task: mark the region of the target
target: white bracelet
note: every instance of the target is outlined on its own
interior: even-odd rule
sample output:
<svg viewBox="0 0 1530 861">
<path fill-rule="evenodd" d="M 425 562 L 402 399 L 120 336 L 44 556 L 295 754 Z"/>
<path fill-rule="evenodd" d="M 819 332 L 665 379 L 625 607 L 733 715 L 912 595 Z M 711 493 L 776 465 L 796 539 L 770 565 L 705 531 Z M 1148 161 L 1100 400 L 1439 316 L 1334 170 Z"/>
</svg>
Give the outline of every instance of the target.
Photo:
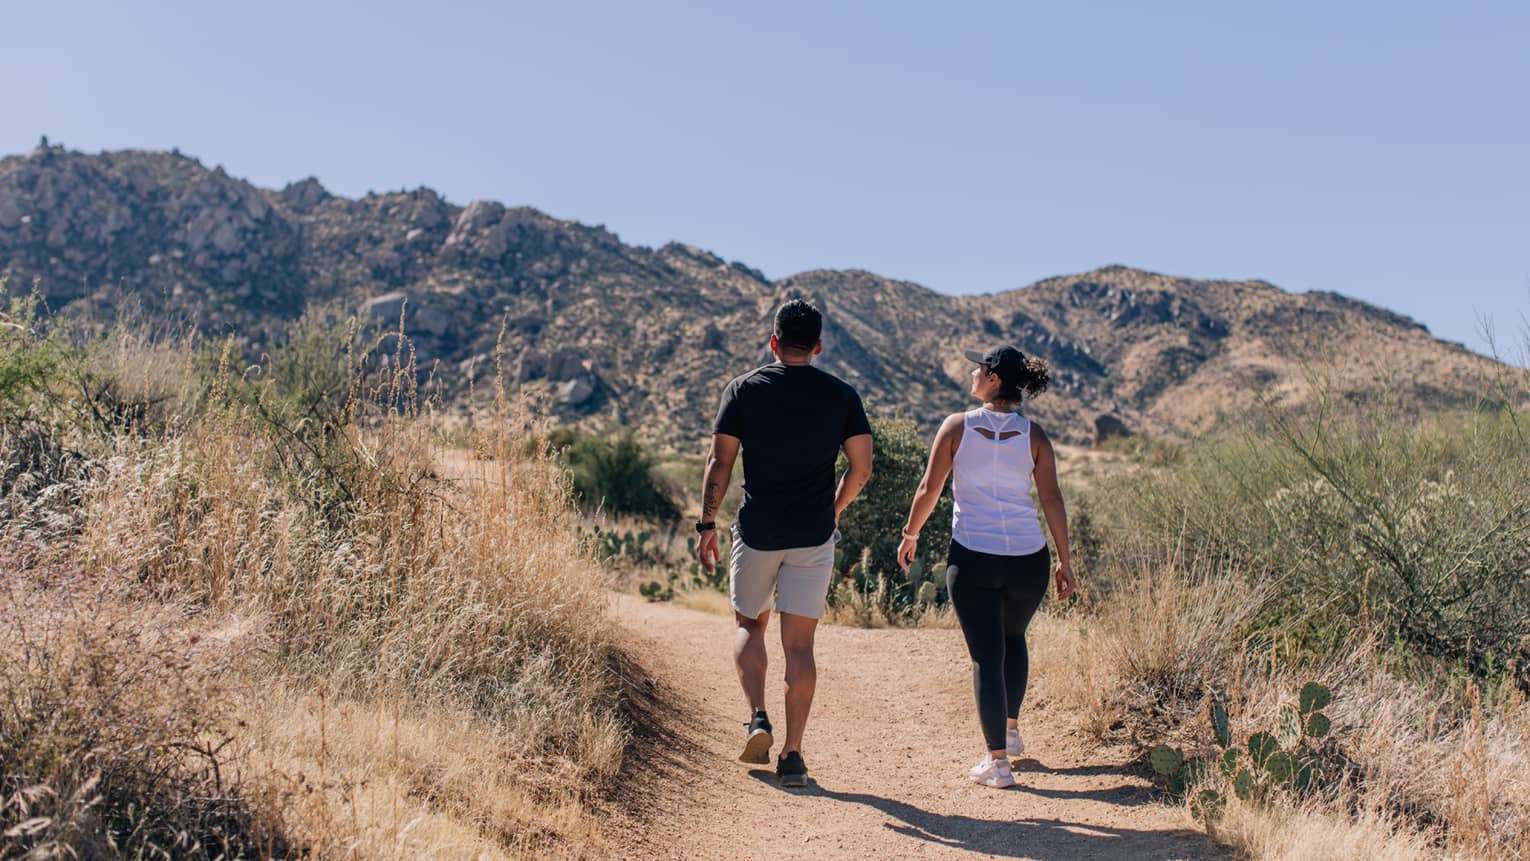
<svg viewBox="0 0 1530 861">
<path fill-rule="evenodd" d="M 917 532 L 913 534 L 900 530 L 900 533 L 905 540 L 913 541 L 917 542 L 919 535 Z"/>
</svg>

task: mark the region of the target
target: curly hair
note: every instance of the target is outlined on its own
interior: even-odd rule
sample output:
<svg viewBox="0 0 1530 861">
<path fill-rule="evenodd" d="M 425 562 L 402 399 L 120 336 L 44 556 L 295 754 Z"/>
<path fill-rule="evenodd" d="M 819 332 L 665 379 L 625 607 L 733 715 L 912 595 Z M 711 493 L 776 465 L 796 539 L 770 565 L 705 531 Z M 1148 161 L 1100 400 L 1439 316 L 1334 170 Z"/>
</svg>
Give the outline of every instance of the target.
<svg viewBox="0 0 1530 861">
<path fill-rule="evenodd" d="M 998 395 L 1000 399 L 1018 404 L 1028 397 L 1032 397 L 1046 390 L 1049 382 L 1049 367 L 1046 360 L 1035 357 L 1025 356 L 1024 361 L 1024 371 L 1020 379 L 1012 385 L 1007 383 L 1001 386 Z"/>
</svg>

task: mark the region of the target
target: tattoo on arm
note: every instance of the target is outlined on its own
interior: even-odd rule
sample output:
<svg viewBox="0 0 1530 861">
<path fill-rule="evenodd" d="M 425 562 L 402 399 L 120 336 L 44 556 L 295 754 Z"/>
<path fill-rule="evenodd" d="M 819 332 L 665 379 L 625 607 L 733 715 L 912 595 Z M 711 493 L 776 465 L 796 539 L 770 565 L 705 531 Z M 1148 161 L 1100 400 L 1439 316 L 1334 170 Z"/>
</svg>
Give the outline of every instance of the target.
<svg viewBox="0 0 1530 861">
<path fill-rule="evenodd" d="M 723 492 L 719 483 L 714 480 L 708 480 L 705 485 L 702 520 L 712 520 L 722 500 Z"/>
</svg>

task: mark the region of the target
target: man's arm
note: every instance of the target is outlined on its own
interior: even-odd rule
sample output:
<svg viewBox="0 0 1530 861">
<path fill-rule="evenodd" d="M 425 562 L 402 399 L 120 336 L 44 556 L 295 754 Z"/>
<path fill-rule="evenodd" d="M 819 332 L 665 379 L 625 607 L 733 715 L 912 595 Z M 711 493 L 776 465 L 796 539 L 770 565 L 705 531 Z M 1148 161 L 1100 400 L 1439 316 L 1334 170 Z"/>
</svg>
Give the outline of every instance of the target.
<svg viewBox="0 0 1530 861">
<path fill-rule="evenodd" d="M 859 434 L 845 439 L 842 445 L 849 466 L 838 484 L 834 504 L 836 524 L 840 515 L 859 494 L 872 476 L 873 439 L 871 434 Z"/>
<path fill-rule="evenodd" d="M 714 522 L 730 483 L 732 471 L 741 445 L 739 438 L 728 434 L 714 433 L 705 466 L 703 488 L 701 522 Z M 720 560 L 719 534 L 715 528 L 700 535 L 697 545 L 697 558 L 705 567 L 714 567 Z"/>
</svg>

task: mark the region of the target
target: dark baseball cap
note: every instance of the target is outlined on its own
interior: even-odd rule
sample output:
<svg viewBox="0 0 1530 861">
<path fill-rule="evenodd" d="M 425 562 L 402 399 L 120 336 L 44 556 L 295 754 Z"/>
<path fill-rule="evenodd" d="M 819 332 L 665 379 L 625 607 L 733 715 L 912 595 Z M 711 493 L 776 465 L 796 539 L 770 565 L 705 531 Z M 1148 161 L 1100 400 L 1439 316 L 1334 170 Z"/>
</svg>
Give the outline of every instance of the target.
<svg viewBox="0 0 1530 861">
<path fill-rule="evenodd" d="M 989 372 L 997 374 L 1006 385 L 1017 386 L 1022 378 L 1026 368 L 1024 354 L 1013 346 L 1001 345 L 984 354 L 973 350 L 964 351 L 965 357 L 982 366 Z"/>
</svg>

